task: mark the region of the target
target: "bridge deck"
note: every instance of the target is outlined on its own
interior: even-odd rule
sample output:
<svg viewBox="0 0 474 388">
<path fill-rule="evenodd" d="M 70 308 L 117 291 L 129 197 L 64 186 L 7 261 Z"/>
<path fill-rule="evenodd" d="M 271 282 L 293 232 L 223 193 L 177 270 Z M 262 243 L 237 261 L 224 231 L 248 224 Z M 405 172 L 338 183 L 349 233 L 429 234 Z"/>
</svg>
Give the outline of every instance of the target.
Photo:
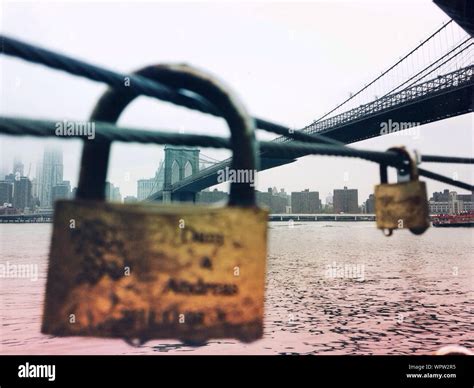
<svg viewBox="0 0 474 388">
<path fill-rule="evenodd" d="M 381 123 L 390 121 L 395 122 L 415 122 L 421 125 L 432 122 L 468 113 L 473 111 L 474 66 L 472 65 L 410 87 L 367 104 L 311 125 L 302 130 L 305 132 L 322 134 L 347 144 L 383 135 L 381 131 Z M 174 184 L 171 188 L 171 193 L 189 192 L 194 193 L 217 184 L 217 175 L 218 171 L 230 165 L 230 159 L 227 159 Z M 296 159 L 275 159 L 266 157 L 261 153 L 260 171 L 294 162 Z M 161 200 L 163 195 L 161 191 L 149 196 L 149 200 Z M 280 137 L 273 141 L 282 142 L 292 142 L 290 138 Z M 297 157 L 306 156 L 305 152 Z"/>
</svg>

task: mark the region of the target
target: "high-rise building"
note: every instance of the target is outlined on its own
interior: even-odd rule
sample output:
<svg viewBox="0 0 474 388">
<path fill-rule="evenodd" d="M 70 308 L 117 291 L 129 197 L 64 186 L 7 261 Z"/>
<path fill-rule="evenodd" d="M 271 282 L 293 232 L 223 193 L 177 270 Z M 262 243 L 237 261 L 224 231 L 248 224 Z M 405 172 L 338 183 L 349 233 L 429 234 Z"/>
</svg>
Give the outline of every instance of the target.
<svg viewBox="0 0 474 388">
<path fill-rule="evenodd" d="M 309 191 L 309 189 L 305 189 L 304 191 L 291 193 L 291 212 L 295 214 L 315 214 L 321 212 L 321 201 L 319 198 L 319 192 L 315 191 Z"/>
<path fill-rule="evenodd" d="M 141 179 L 137 181 L 137 198 L 140 202 L 141 201 L 145 199 L 152 194 L 158 190 L 155 189 L 156 185 L 156 180 L 155 178 L 151 178 L 149 179 Z"/>
<path fill-rule="evenodd" d="M 282 188 L 279 193 L 276 187 L 271 188 L 267 188 L 267 192 L 256 192 L 257 202 L 260 206 L 263 206 L 268 208 L 271 214 L 279 214 L 286 213 L 288 204 L 288 196 Z"/>
<path fill-rule="evenodd" d="M 365 212 L 369 214 L 375 214 L 375 198 L 374 194 L 370 194 L 368 198 L 365 203 Z"/>
<path fill-rule="evenodd" d="M 114 187 L 113 191 L 112 200 L 116 202 L 122 202 L 122 196 L 119 187 Z"/>
<path fill-rule="evenodd" d="M 20 177 L 24 176 L 24 165 L 18 157 L 16 157 L 14 158 L 13 167 L 13 174 L 16 176 Z"/>
<path fill-rule="evenodd" d="M 196 194 L 196 202 L 203 203 L 213 203 L 227 200 L 228 198 L 228 193 L 215 189 L 212 191 L 208 190 L 204 190 Z"/>
<path fill-rule="evenodd" d="M 288 200 L 288 196 L 289 197 L 284 188 L 281 188 L 279 193 L 277 194 L 281 197 L 287 198 Z"/>
<path fill-rule="evenodd" d="M 450 197 L 450 192 L 448 189 L 444 189 L 444 191 L 442 192 L 434 192 L 432 198 L 429 200 L 433 200 L 435 202 L 448 202 Z"/>
<path fill-rule="evenodd" d="M 13 192 L 13 207 L 23 210 L 32 206 L 32 185 L 30 180 L 26 177 L 20 177 L 20 179 L 16 179 L 14 183 Z"/>
<path fill-rule="evenodd" d="M 136 203 L 138 201 L 136 197 L 134 196 L 127 196 L 125 197 L 123 202 L 126 203 Z"/>
<path fill-rule="evenodd" d="M 5 180 L 5 176 L 7 175 L 9 170 L 8 169 L 6 166 L 6 163 L 2 163 L 0 159 L 0 181 L 4 181 Z"/>
<path fill-rule="evenodd" d="M 105 184 L 105 196 L 106 200 L 111 201 L 113 200 L 114 189 L 114 185 L 110 182 L 107 181 Z"/>
<path fill-rule="evenodd" d="M 35 200 L 37 199 L 39 201 L 38 184 L 38 180 L 36 178 L 32 178 L 34 179 L 31 179 L 32 183 L 32 195 Z"/>
<path fill-rule="evenodd" d="M 325 204 L 328 206 L 333 206 L 333 195 L 332 193 L 328 193 L 327 197 L 326 195 Z"/>
<path fill-rule="evenodd" d="M 61 199 L 67 199 L 71 197 L 71 191 L 70 182 L 68 181 L 63 181 L 62 183 L 57 185 L 53 186 L 52 191 L 52 201 L 53 203 L 58 200 Z"/>
<path fill-rule="evenodd" d="M 15 174 L 12 173 L 5 176 L 5 181 L 8 182 L 9 182 L 13 184 L 15 181 L 15 179 L 19 179 L 21 177 L 18 177 L 16 178 Z"/>
<path fill-rule="evenodd" d="M 258 205 L 266 207 L 270 209 L 271 205 L 271 199 L 273 195 L 273 191 L 272 188 L 268 188 L 266 192 L 262 192 L 256 191 L 256 197 Z"/>
<path fill-rule="evenodd" d="M 335 189 L 334 192 L 333 199 L 334 213 L 338 214 L 339 213 L 359 213 L 358 198 L 358 189 L 348 189 L 345 185 L 344 189 Z"/>
<path fill-rule="evenodd" d="M 106 182 L 105 187 L 105 196 L 106 200 L 114 202 L 122 202 L 122 198 L 119 187 L 115 187 L 112 183 L 108 182 Z"/>
<path fill-rule="evenodd" d="M 431 214 L 456 214 L 469 211 L 474 211 L 474 194 L 459 194 L 456 192 L 445 189 L 443 192 L 435 192 L 432 197 L 429 201 L 429 209 Z"/>
<path fill-rule="evenodd" d="M 4 180 L 0 180 L 0 207 L 4 205 L 5 203 L 12 204 L 13 200 L 13 183 Z"/>
<path fill-rule="evenodd" d="M 145 199 L 154 193 L 162 190 L 164 185 L 164 179 L 165 175 L 164 162 L 161 160 L 159 166 L 155 174 L 155 177 L 148 179 L 141 179 L 137 181 L 137 200 L 141 201 Z"/>
<path fill-rule="evenodd" d="M 38 195 L 41 208 L 51 208 L 53 203 L 52 191 L 54 186 L 61 184 L 63 181 L 63 155 L 61 149 L 52 147 L 46 147 L 44 151 L 42 160 L 38 163 L 37 170 L 37 175 Z"/>
</svg>

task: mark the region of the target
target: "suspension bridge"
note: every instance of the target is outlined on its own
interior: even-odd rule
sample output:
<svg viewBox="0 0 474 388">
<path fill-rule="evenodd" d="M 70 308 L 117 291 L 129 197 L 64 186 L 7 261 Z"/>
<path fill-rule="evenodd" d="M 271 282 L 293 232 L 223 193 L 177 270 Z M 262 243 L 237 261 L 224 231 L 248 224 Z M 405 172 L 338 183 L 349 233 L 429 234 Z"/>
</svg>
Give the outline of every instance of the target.
<svg viewBox="0 0 474 388">
<path fill-rule="evenodd" d="M 259 171 L 294 162 L 297 158 L 311 154 L 354 157 L 403 170 L 408 162 L 404 156 L 392 151 L 375 151 L 351 148 L 347 144 L 387 134 L 381 129 L 383 124 L 394 122 L 417 126 L 473 112 L 473 98 L 472 28 L 468 18 L 461 16 L 454 6 L 446 12 L 453 17 L 391 66 L 331 110 L 301 130 L 294 130 L 283 125 L 255 117 L 256 128 L 280 135 L 271 142 L 258 141 Z M 164 144 L 171 146 L 202 147 L 234 149 L 229 139 L 210 136 L 119 127 L 114 124 L 123 108 L 137 96 L 143 95 L 216 116 L 221 117 L 220 111 L 206 99 L 174 86 L 173 80 L 156 74 L 154 65 L 132 74 L 123 74 L 104 68 L 5 36 L 0 36 L 2 54 L 13 56 L 94 81 L 107 83 L 111 88 L 100 102 L 111 107 L 107 116 L 93 114 L 91 119 L 96 125 L 96 142 L 84 144 L 84 153 L 92 157 L 83 159 L 81 169 L 89 172 L 80 179 L 87 179 L 81 183 L 88 190 L 77 194 L 84 199 L 104 199 L 106 169 L 112 141 Z M 190 157 L 165 157 L 162 187 L 157 185 L 150 191 L 155 191 L 145 200 L 152 201 L 163 200 L 194 201 L 197 192 L 217 184 L 219 172 L 230 166 L 230 159 L 218 162 L 209 158 L 199 158 L 199 148 L 191 148 L 189 153 Z M 55 137 L 55 121 L 0 117 L 0 133 L 18 136 Z M 455 180 L 420 167 L 419 175 L 473 192 L 473 185 Z M 455 163 L 474 163 L 473 158 L 421 155 L 420 162 Z M 252 158 L 252 155 L 239 155 L 239 159 Z M 71 136 L 64 139 L 73 139 L 81 136 Z"/>
<path fill-rule="evenodd" d="M 408 53 L 370 82 L 333 109 L 298 132 L 309 135 L 318 134 L 335 140 L 342 144 L 348 144 L 391 133 L 380 129 L 382 124 L 391 122 L 402 123 L 407 127 L 422 125 L 468 113 L 473 111 L 473 41 L 472 37 L 451 19 L 434 32 Z M 231 160 L 227 159 L 192 174 L 178 181 L 165 181 L 164 188 L 153 193 L 147 200 L 185 200 L 194 201 L 196 193 L 217 183 L 217 173 L 229 166 Z M 263 151 L 260 155 L 260 171 L 294 162 L 296 158 L 309 155 L 303 151 L 290 159 L 267 157 Z M 288 143 L 296 140 L 286 136 L 280 136 L 273 141 L 279 143 Z"/>
</svg>

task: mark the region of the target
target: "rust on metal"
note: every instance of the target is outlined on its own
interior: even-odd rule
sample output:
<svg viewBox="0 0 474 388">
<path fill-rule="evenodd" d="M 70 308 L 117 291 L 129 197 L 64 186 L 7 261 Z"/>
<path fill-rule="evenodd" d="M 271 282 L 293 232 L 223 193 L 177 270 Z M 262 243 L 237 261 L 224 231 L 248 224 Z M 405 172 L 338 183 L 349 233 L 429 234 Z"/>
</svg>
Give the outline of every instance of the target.
<svg viewBox="0 0 474 388">
<path fill-rule="evenodd" d="M 58 201 L 56 205 L 52 249 L 50 259 L 42 332 L 59 336 L 75 335 L 148 339 L 175 338 L 187 341 L 204 341 L 210 338 L 236 338 L 243 341 L 252 341 L 262 337 L 267 227 L 267 211 L 254 207 L 221 207 L 136 204 L 122 205 L 93 201 Z"/>
<path fill-rule="evenodd" d="M 377 227 L 380 229 L 394 230 L 400 228 L 408 228 L 414 233 L 419 232 L 423 233 L 429 226 L 429 215 L 427 203 L 426 188 L 425 182 L 413 181 L 395 184 L 382 184 L 375 187 L 375 201 L 376 219 Z"/>
<path fill-rule="evenodd" d="M 56 202 L 56 206 L 42 332 L 60 336 L 76 335 L 126 338 L 132 342 L 163 338 L 175 338 L 187 341 L 199 342 L 212 338 L 236 338 L 246 342 L 256 340 L 263 335 L 263 311 L 268 213 L 256 206 L 254 187 L 248 182 L 231 181 L 228 207 L 142 204 L 129 205 L 105 203 L 103 199 L 110 143 L 84 145 L 77 200 Z M 191 91 L 213 105 L 225 119 L 230 128 L 233 154 L 231 169 L 253 171 L 257 169 L 254 123 L 236 96 L 213 77 L 203 71 L 184 65 L 160 65 L 144 68 L 139 73 L 177 89 Z M 108 90 L 98 102 L 92 118 L 115 122 L 129 102 L 136 96 L 127 90 L 119 88 Z"/>
<path fill-rule="evenodd" d="M 381 165 L 381 177 L 382 183 L 375 186 L 375 207 L 377 228 L 382 229 L 389 237 L 394 229 L 408 229 L 415 234 L 423 234 L 430 226 L 428 201 L 427 196 L 426 183 L 418 180 L 418 173 L 415 161 L 404 147 L 393 147 L 388 150 L 398 152 L 406 156 L 409 161 L 409 165 L 410 181 L 391 184 L 387 183 L 387 177 L 386 166 Z"/>
</svg>

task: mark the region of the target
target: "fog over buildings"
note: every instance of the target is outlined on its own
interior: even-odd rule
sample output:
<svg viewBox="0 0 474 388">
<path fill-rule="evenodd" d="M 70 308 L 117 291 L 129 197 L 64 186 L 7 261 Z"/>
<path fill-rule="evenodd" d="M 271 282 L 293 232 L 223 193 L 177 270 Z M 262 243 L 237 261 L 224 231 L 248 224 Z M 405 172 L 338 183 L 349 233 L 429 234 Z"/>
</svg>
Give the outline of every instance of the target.
<svg viewBox="0 0 474 388">
<path fill-rule="evenodd" d="M 425 38 L 448 19 L 431 1 L 363 1 L 351 4 L 341 2 L 198 4 L 176 2 L 154 3 L 119 3 L 114 7 L 97 3 L 5 3 L 2 7 L 2 33 L 115 70 L 127 72 L 158 62 L 187 62 L 214 73 L 234 89 L 252 114 L 295 128 L 302 128 L 335 106 L 372 79 Z M 9 57 L 0 56 L 2 82 L 0 110 L 1 115 L 57 120 L 71 119 L 86 120 L 98 99 L 106 89 L 104 85 Z M 359 205 L 369 197 L 379 180 L 378 166 L 362 160 L 308 155 L 293 163 L 260 173 L 257 187 L 262 193 L 272 186 L 283 187 L 289 192 L 318 191 L 321 200 L 336 188 L 350 187 L 359 189 Z M 41 161 L 43 167 L 31 172 L 32 191 L 40 193 L 40 202 L 47 204 L 52 195 L 44 189 L 69 181 L 71 189 L 77 185 L 81 146 L 80 140 L 51 140 L 0 136 L 0 172 L 2 176 L 12 171 L 14 157 L 19 155 L 24 169 L 42 159 L 44 144 L 62 148 L 62 162 L 52 153 Z M 472 113 L 422 126 L 416 136 L 409 132 L 388 135 L 356 143 L 355 147 L 379 150 L 402 144 L 426 154 L 469 156 L 473 155 Z M 228 137 L 228 130 L 222 120 L 140 96 L 122 115 L 119 124 L 146 129 L 160 129 Z M 144 182 L 142 193 L 137 193 L 137 181 L 154 178 L 164 156 L 164 146 L 117 143 L 113 145 L 107 181 L 120 188 L 120 196 L 142 198 L 150 187 Z M 470 166 L 429 164 L 429 169 L 463 181 L 474 181 L 474 171 Z M 218 160 L 228 158 L 230 152 L 206 149 L 205 153 Z M 446 185 L 428 180 L 428 192 L 444 190 Z M 87 28 L 71 28 L 71 21 L 87 20 Z M 259 139 L 270 139 L 275 136 L 259 131 Z M 228 184 L 220 184 L 218 190 L 227 189 Z M 107 30 L 103 26 L 103 19 L 107 19 Z M 394 171 L 389 176 L 394 181 Z"/>
</svg>

